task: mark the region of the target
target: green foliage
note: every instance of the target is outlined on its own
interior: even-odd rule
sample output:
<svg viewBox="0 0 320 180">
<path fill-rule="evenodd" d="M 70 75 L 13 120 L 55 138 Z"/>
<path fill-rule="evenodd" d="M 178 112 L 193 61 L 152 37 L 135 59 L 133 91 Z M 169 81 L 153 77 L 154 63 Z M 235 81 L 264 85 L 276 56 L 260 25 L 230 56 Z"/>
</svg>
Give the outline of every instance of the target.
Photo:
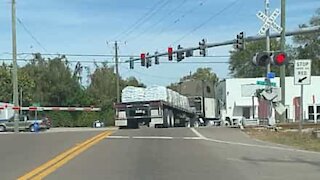
<svg viewBox="0 0 320 180">
<path fill-rule="evenodd" d="M 312 33 L 308 34 L 300 35 L 294 37 L 294 42 L 299 45 L 297 46 L 295 50 L 296 50 L 296 58 L 299 59 L 311 59 L 312 61 L 312 75 L 320 75 L 320 32 L 315 32 L 317 33 Z M 319 26 L 320 24 L 320 8 L 319 8 L 311 19 L 308 24 L 303 24 L 299 26 L 301 27 L 306 27 Z"/>
<path fill-rule="evenodd" d="M 96 64 L 96 69 L 91 76 L 91 83 L 88 88 L 83 88 L 68 66 L 68 61 L 65 56 L 59 56 L 52 59 L 45 59 L 39 53 L 34 55 L 34 58 L 26 65 L 24 67 L 18 68 L 18 79 L 19 89 L 22 89 L 23 95 L 23 106 L 30 106 L 35 103 L 39 103 L 42 106 L 61 106 L 70 107 L 68 106 L 85 107 L 92 106 L 101 108 L 102 112 L 65 112 L 61 111 L 51 112 L 45 112 L 47 116 L 52 119 L 53 126 L 58 127 L 74 127 L 91 126 L 95 120 L 99 120 L 103 122 L 107 125 L 114 125 L 114 113 L 113 104 L 116 100 L 116 80 L 117 78 L 113 67 L 109 67 L 105 63 L 101 68 Z M 4 64 L 0 65 L 0 102 L 11 102 L 12 100 L 11 66 Z M 138 86 L 142 87 L 145 86 L 134 77 L 123 80 L 120 77 L 120 87 L 121 89 L 128 85 L 133 86 Z"/>
<path fill-rule="evenodd" d="M 206 67 L 204 68 L 198 68 L 193 74 L 184 76 L 180 79 L 180 81 L 184 81 L 189 79 L 202 80 L 210 82 L 217 83 L 219 80 L 217 76 L 212 70 L 211 68 Z M 179 91 L 179 83 L 172 83 L 167 87 L 175 91 Z"/>
</svg>

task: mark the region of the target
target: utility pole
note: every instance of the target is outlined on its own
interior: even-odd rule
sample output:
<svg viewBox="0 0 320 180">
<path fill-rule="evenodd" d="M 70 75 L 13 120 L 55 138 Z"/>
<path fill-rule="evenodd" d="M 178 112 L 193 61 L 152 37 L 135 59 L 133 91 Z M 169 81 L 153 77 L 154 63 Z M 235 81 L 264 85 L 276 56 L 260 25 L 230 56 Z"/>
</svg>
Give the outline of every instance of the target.
<svg viewBox="0 0 320 180">
<path fill-rule="evenodd" d="M 15 107 L 17 107 L 19 106 L 19 102 L 18 97 L 19 96 L 18 91 L 18 87 L 17 68 L 17 55 L 16 36 L 16 1 L 14 0 L 12 0 L 12 50 L 13 68 L 12 72 L 13 96 L 13 102 Z M 19 112 L 20 111 L 16 110 L 14 112 L 14 132 L 17 133 L 19 132 L 19 125 L 18 127 L 19 119 Z"/>
<path fill-rule="evenodd" d="M 117 103 L 121 102 L 120 101 L 120 79 L 119 75 L 118 62 L 118 44 L 116 40 L 115 43 L 115 58 L 116 74 L 116 81 L 117 97 Z"/>
<path fill-rule="evenodd" d="M 285 52 L 285 36 L 286 18 L 286 0 L 281 0 L 281 25 L 282 29 L 281 36 L 281 43 L 280 41 L 281 51 L 284 52 Z M 280 67 L 280 78 L 281 96 L 282 97 L 281 100 L 282 104 L 285 105 L 285 82 L 286 66 L 284 65 Z M 287 113 L 285 113 L 280 116 L 280 122 L 285 122 L 286 120 L 286 118 L 285 114 Z"/>
</svg>

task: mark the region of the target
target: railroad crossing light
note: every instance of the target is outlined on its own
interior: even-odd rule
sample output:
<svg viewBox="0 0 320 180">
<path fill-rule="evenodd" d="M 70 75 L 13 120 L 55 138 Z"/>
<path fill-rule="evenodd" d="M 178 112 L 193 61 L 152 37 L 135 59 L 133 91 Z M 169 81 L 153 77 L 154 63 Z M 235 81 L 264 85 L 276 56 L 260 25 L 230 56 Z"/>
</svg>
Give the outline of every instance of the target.
<svg viewBox="0 0 320 180">
<path fill-rule="evenodd" d="M 255 64 L 257 66 L 267 66 L 270 62 L 270 53 L 262 52 L 258 52 L 260 53 L 256 53 L 253 58 L 252 60 L 253 64 Z"/>
<path fill-rule="evenodd" d="M 133 57 L 130 57 L 129 65 L 130 63 L 129 67 L 130 65 L 130 69 L 134 69 L 134 62 Z"/>
<path fill-rule="evenodd" d="M 206 41 L 207 40 L 203 39 L 199 42 L 200 54 L 201 55 L 204 57 L 206 56 Z"/>
<path fill-rule="evenodd" d="M 141 66 L 146 66 L 146 57 L 144 53 L 141 53 L 140 56 L 141 62 Z"/>
<path fill-rule="evenodd" d="M 186 57 L 190 57 L 193 56 L 193 50 L 190 50 L 186 51 Z"/>
<path fill-rule="evenodd" d="M 177 62 L 179 62 L 183 60 L 184 58 L 184 52 L 180 51 L 182 52 L 177 52 Z M 177 50 L 181 50 L 184 48 L 180 46 L 182 45 L 178 45 Z"/>
<path fill-rule="evenodd" d="M 157 56 L 158 54 L 157 50 L 155 53 L 155 63 L 156 65 L 160 64 L 159 61 L 159 56 Z"/>
<path fill-rule="evenodd" d="M 287 61 L 287 57 L 286 53 L 282 52 L 276 52 L 278 53 L 273 53 L 271 57 L 271 62 L 273 65 L 280 66 L 286 64 L 288 60 Z"/>
<path fill-rule="evenodd" d="M 171 61 L 173 60 L 173 48 L 172 47 L 168 47 L 168 60 Z"/>
<path fill-rule="evenodd" d="M 237 36 L 236 41 L 235 48 L 239 50 L 244 50 L 245 48 L 245 42 L 244 35 L 245 37 L 244 32 L 240 32 Z"/>
</svg>

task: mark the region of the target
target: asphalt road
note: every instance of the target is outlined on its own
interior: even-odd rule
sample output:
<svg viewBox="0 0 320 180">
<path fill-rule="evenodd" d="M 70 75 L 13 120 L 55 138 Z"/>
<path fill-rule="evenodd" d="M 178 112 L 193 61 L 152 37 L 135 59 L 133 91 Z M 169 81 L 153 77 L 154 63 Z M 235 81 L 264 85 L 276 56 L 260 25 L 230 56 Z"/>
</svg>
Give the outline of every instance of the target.
<svg viewBox="0 0 320 180">
<path fill-rule="evenodd" d="M 118 130 L 80 154 L 44 178 L 49 180 L 72 179 L 80 179 L 141 180 L 160 180 L 181 179 L 185 180 L 220 179 L 231 180 L 235 179 L 254 180 L 287 179 L 291 180 L 312 179 L 318 180 L 320 176 L 320 153 L 298 150 L 287 147 L 259 141 L 250 138 L 238 129 L 210 128 L 202 128 L 194 130 L 186 128 L 175 128 L 161 129 L 144 128 L 132 130 Z M 0 136 L 1 147 L 0 151 L 1 155 L 6 154 L 0 164 L 0 179 L 13 179 L 29 171 L 38 166 L 44 161 L 75 144 L 98 133 L 98 132 L 49 133 L 42 138 L 36 135 L 19 137 L 12 134 L 11 141 L 5 139 L 10 135 Z M 12 144 L 13 139 L 23 139 L 28 142 L 17 146 L 23 148 L 19 150 L 8 151 L 16 146 L 3 146 L 2 142 Z M 19 154 L 17 158 L 10 159 L 14 151 Z M 41 152 L 40 156 L 31 157 L 37 152 Z M 46 142 L 46 146 L 40 144 Z"/>
</svg>

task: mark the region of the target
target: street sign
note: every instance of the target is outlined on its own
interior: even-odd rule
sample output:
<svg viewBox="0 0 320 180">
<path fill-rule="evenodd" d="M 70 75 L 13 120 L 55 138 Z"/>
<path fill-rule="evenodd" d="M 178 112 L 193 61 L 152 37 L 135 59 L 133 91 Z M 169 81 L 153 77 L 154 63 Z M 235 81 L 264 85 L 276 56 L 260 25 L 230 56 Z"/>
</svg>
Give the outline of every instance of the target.
<svg viewBox="0 0 320 180">
<path fill-rule="evenodd" d="M 271 79 L 275 78 L 275 73 L 273 72 L 268 72 L 267 74 L 267 78 Z"/>
<path fill-rule="evenodd" d="M 297 85 L 310 85 L 311 83 L 311 60 L 309 59 L 305 60 L 295 60 L 294 71 L 294 84 Z"/>
<path fill-rule="evenodd" d="M 264 81 L 256 81 L 256 84 L 259 85 L 266 85 L 264 86 L 268 85 L 268 82 Z M 276 87 L 276 83 L 274 82 L 270 82 L 270 85 L 274 87 Z"/>
<path fill-rule="evenodd" d="M 281 33 L 283 29 L 282 28 L 282 27 L 278 25 L 275 21 L 278 16 L 280 15 L 280 11 L 279 9 L 275 9 L 275 10 L 269 17 L 264 13 L 261 11 L 260 11 L 256 14 L 258 18 L 262 20 L 264 23 L 262 27 L 260 29 L 258 33 L 260 35 L 264 35 L 269 28 L 270 30 L 270 27 L 274 30 L 279 33 Z"/>
</svg>

